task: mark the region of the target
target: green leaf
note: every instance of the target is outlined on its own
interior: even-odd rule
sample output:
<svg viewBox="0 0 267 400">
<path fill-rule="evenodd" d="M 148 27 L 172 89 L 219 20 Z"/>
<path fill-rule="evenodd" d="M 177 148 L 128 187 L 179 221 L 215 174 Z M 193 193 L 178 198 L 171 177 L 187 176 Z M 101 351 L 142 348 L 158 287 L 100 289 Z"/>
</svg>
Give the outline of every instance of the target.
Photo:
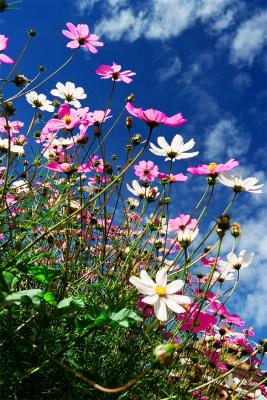
<svg viewBox="0 0 267 400">
<path fill-rule="evenodd" d="M 77 309 L 85 307 L 84 306 L 84 302 L 79 298 L 69 297 L 64 299 L 58 304 L 58 308 L 60 309 L 65 308 Z"/>
<path fill-rule="evenodd" d="M 57 302 L 52 292 L 47 292 L 43 294 L 43 299 L 48 303 L 53 306 L 57 307 Z"/>
<path fill-rule="evenodd" d="M 51 268 L 49 268 L 46 266 L 32 266 L 28 268 L 27 272 L 28 274 L 33 276 L 38 280 L 44 284 L 48 284 L 51 280 L 60 274 L 59 271 L 57 271 Z"/>
<path fill-rule="evenodd" d="M 24 290 L 17 292 L 15 292 L 7 296 L 4 301 L 4 304 L 9 305 L 15 304 L 17 305 L 26 304 L 39 306 L 42 295 L 42 290 L 40 289 L 30 289 L 28 290 Z"/>
<path fill-rule="evenodd" d="M 18 281 L 18 278 L 12 273 L 8 271 L 2 271 L 0 275 L 0 288 L 6 292 L 10 292 L 11 289 L 14 288 L 14 287 Z"/>
</svg>

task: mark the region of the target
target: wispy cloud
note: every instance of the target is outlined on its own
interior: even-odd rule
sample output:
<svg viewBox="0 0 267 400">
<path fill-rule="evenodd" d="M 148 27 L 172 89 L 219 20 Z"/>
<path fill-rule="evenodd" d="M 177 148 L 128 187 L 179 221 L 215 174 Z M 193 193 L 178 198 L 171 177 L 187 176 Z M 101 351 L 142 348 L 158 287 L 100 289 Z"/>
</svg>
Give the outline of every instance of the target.
<svg viewBox="0 0 267 400">
<path fill-rule="evenodd" d="M 160 68 L 156 71 L 157 80 L 158 78 L 159 80 L 159 81 L 163 82 L 176 76 L 181 72 L 182 66 L 181 62 L 179 57 L 173 57 L 168 61 L 167 65 Z"/>
<path fill-rule="evenodd" d="M 205 141 L 205 151 L 207 156 L 212 159 L 218 159 L 218 157 L 233 158 L 238 158 L 241 156 L 245 155 L 248 150 L 250 142 L 250 136 L 245 132 L 238 127 L 236 120 L 232 117 L 233 118 L 225 118 L 221 119 L 211 128 L 207 129 Z"/>
<path fill-rule="evenodd" d="M 86 13 L 92 9 L 92 7 L 98 3 L 102 8 L 103 14 L 97 23 L 97 27 L 98 33 L 112 40 L 118 40 L 122 39 L 133 41 L 143 36 L 148 39 L 157 39 L 164 40 L 179 36 L 184 31 L 190 27 L 198 20 L 205 24 L 211 22 L 215 29 L 219 32 L 227 27 L 233 21 L 237 0 L 218 0 L 214 1 L 206 0 L 152 0 L 144 2 L 131 2 L 127 0 L 104 0 L 100 2 L 99 0 L 78 0 L 76 7 L 80 13 Z"/>
<path fill-rule="evenodd" d="M 262 52 L 264 46 L 267 42 L 267 12 L 259 12 L 250 19 L 241 24 L 237 31 L 235 36 L 232 42 L 230 54 L 230 59 L 233 64 L 243 63 L 251 65 L 256 57 Z"/>
</svg>

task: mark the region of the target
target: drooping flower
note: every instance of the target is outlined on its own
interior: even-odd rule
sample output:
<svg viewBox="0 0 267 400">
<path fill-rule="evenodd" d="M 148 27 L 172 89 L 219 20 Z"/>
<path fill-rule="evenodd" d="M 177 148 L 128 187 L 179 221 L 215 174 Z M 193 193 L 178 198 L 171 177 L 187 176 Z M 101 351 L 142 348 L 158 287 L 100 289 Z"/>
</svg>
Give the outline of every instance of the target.
<svg viewBox="0 0 267 400">
<path fill-rule="evenodd" d="M 54 106 L 53 106 L 51 101 L 47 100 L 46 96 L 43 94 L 39 94 L 39 95 L 34 91 L 32 91 L 26 94 L 26 96 L 27 102 L 33 106 L 31 107 L 37 108 L 43 111 L 53 112 L 54 110 Z"/>
<path fill-rule="evenodd" d="M 140 274 L 140 278 L 133 276 L 129 278 L 130 283 L 136 287 L 139 292 L 146 296 L 141 301 L 147 304 L 153 305 L 155 314 L 157 318 L 161 321 L 165 321 L 168 319 L 167 312 L 167 307 L 174 312 L 179 314 L 185 312 L 185 310 L 182 305 L 191 303 L 191 299 L 187 296 L 177 294 L 183 287 L 185 283 L 181 280 L 176 280 L 168 284 L 167 283 L 167 271 L 164 269 L 157 271 L 155 283 L 144 269 Z"/>
<path fill-rule="evenodd" d="M 70 22 L 66 24 L 68 30 L 62 30 L 62 34 L 72 40 L 67 44 L 67 47 L 74 49 L 79 47 L 83 47 L 95 54 L 99 51 L 95 48 L 97 47 L 101 47 L 104 45 L 103 43 L 98 41 L 99 38 L 100 37 L 94 34 L 89 34 L 89 29 L 88 25 L 84 24 L 79 24 L 76 26 Z"/>
<path fill-rule="evenodd" d="M 136 73 L 129 70 L 123 71 L 121 71 L 121 65 L 119 65 L 113 62 L 113 66 L 105 65 L 101 65 L 97 68 L 96 73 L 97 74 L 101 76 L 101 79 L 107 79 L 111 78 L 114 81 L 120 81 L 128 84 L 128 83 L 132 82 L 132 79 L 128 77 L 136 75 Z"/>
<path fill-rule="evenodd" d="M 195 144 L 194 138 L 186 143 L 184 143 L 182 136 L 178 134 L 174 136 L 170 146 L 167 142 L 165 138 L 161 136 L 157 138 L 157 142 L 160 147 L 156 147 L 153 143 L 150 143 L 151 148 L 149 149 L 153 154 L 166 157 L 165 161 L 171 160 L 172 161 L 182 159 L 190 158 L 195 156 L 199 154 L 199 152 L 194 152 L 188 153 L 187 151 L 193 148 Z"/>
<path fill-rule="evenodd" d="M 158 178 L 163 181 L 167 183 L 169 183 L 182 182 L 187 181 L 188 177 L 186 176 L 182 173 L 177 174 L 173 175 L 172 173 L 168 174 L 162 173 L 158 173 L 157 179 Z"/>
<path fill-rule="evenodd" d="M 8 56 L 2 53 L 2 51 L 6 49 L 8 44 L 8 38 L 3 35 L 0 35 L 0 65 L 1 63 L 1 62 L 9 64 L 13 64 L 14 62 L 14 60 Z"/>
<path fill-rule="evenodd" d="M 212 311 L 216 314 L 217 314 L 226 319 L 228 323 L 230 323 L 234 325 L 240 326 L 240 327 L 245 325 L 245 322 L 236 314 L 231 314 L 226 308 L 223 304 L 218 301 L 213 301 L 211 302 L 210 303 L 210 307 Z"/>
<path fill-rule="evenodd" d="M 213 274 L 212 278 L 212 282 L 214 283 L 218 281 L 218 282 L 222 283 L 226 281 L 229 281 L 235 279 L 233 273 L 226 271 L 215 271 Z"/>
<path fill-rule="evenodd" d="M 151 127 L 155 127 L 161 124 L 175 127 L 181 125 L 187 121 L 188 120 L 184 119 L 181 113 L 176 114 L 171 117 L 167 117 L 163 112 L 153 109 L 144 110 L 141 108 L 135 108 L 132 103 L 128 102 L 125 107 L 128 112 L 132 115 L 138 118 L 143 120 Z"/>
<path fill-rule="evenodd" d="M 135 175 L 139 177 L 140 180 L 150 182 L 154 181 L 154 180 L 158 175 L 158 166 L 153 163 L 155 162 L 149 161 L 140 161 L 139 164 L 134 166 L 135 174 Z"/>
<path fill-rule="evenodd" d="M 238 256 L 237 255 L 233 253 L 229 253 L 227 256 L 227 261 L 222 261 L 221 263 L 222 268 L 223 266 L 224 271 L 231 271 L 229 272 L 237 271 L 241 269 L 246 268 L 252 263 L 254 257 L 254 253 L 247 254 L 245 250 L 241 250 Z"/>
<path fill-rule="evenodd" d="M 210 163 L 209 165 L 201 164 L 196 167 L 190 167 L 186 170 L 192 174 L 201 175 L 219 175 L 220 173 L 224 173 L 234 168 L 239 165 L 239 162 L 233 159 L 230 159 L 230 160 L 223 164 L 218 164 L 214 162 Z"/>
<path fill-rule="evenodd" d="M 71 82 L 66 82 L 65 85 L 60 82 L 59 81 L 56 85 L 56 89 L 51 90 L 51 92 L 50 92 L 53 96 L 58 97 L 65 100 L 65 102 L 69 104 L 74 106 L 76 108 L 80 108 L 81 106 L 80 102 L 77 100 L 85 99 L 87 96 L 84 91 L 85 90 L 81 87 L 75 87 L 75 84 Z"/>
<path fill-rule="evenodd" d="M 180 214 L 179 216 L 174 219 L 169 219 L 169 223 L 168 225 L 169 231 L 183 231 L 186 229 L 191 229 L 191 230 L 195 229 L 197 224 L 197 220 L 195 219 L 191 219 L 190 215 L 188 215 Z"/>
<path fill-rule="evenodd" d="M 258 181 L 258 179 L 254 177 L 250 177 L 245 179 L 242 179 L 240 175 L 233 175 L 229 176 L 225 175 L 221 175 L 218 179 L 219 182 L 224 185 L 230 187 L 237 193 L 244 191 L 247 191 L 253 193 L 262 193 L 262 190 L 260 190 L 263 186 L 263 184 L 257 185 Z"/>
<path fill-rule="evenodd" d="M 159 195 L 158 188 L 156 187 L 151 188 L 149 187 L 145 187 L 140 185 L 137 180 L 133 180 L 132 183 L 132 188 L 127 182 L 126 186 L 129 191 L 136 196 L 137 196 L 142 199 L 145 198 L 149 201 L 153 201 Z"/>
</svg>

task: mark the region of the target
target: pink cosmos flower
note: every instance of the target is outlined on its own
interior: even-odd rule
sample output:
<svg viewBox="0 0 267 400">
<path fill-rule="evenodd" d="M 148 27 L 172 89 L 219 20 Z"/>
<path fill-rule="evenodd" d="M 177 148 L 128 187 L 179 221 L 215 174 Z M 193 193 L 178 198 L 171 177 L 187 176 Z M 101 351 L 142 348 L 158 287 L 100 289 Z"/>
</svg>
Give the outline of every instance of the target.
<svg viewBox="0 0 267 400">
<path fill-rule="evenodd" d="M 88 169 L 88 171 L 93 171 L 97 173 L 103 173 L 104 171 L 104 163 L 103 159 L 101 159 L 96 155 L 95 155 L 91 157 L 89 162 L 83 165 L 87 167 Z"/>
<path fill-rule="evenodd" d="M 181 113 L 176 114 L 171 117 L 167 117 L 163 112 L 153 109 L 144 110 L 141 108 L 135 108 L 132 103 L 128 102 L 125 107 L 128 112 L 132 115 L 138 118 L 143 120 L 151 127 L 155 127 L 159 125 L 160 124 L 162 124 L 175 127 L 181 125 L 187 121 L 188 120 L 184 119 Z"/>
<path fill-rule="evenodd" d="M 191 220 L 190 215 L 186 215 L 182 214 L 177 217 L 177 218 L 168 220 L 170 221 L 168 226 L 171 232 L 172 231 L 184 231 L 185 229 L 189 229 L 193 230 L 196 228 L 197 224 L 197 220 L 196 219 L 192 219 Z"/>
<path fill-rule="evenodd" d="M 45 131 L 51 132 L 56 131 L 60 129 L 65 129 L 70 130 L 77 126 L 81 121 L 79 111 L 75 109 L 71 109 L 67 104 L 62 104 L 58 110 L 58 114 L 59 118 L 57 119 L 50 119 L 47 123 L 44 128 Z"/>
<path fill-rule="evenodd" d="M 137 176 L 143 181 L 152 182 L 158 175 L 158 170 L 159 172 L 158 166 L 153 163 L 155 162 L 149 161 L 140 161 L 139 164 L 134 166 L 135 174 Z"/>
<path fill-rule="evenodd" d="M 129 77 L 137 74 L 129 70 L 123 71 L 121 73 L 121 65 L 119 65 L 113 62 L 113 66 L 105 65 L 100 65 L 96 71 L 96 74 L 101 75 L 101 79 L 107 79 L 111 78 L 114 81 L 120 81 L 128 84 L 133 81 Z"/>
<path fill-rule="evenodd" d="M 216 260 L 216 265 L 215 269 L 220 270 L 221 272 L 222 268 L 221 266 L 222 262 L 222 258 L 220 257 L 217 258 L 211 257 L 208 259 L 206 257 L 202 257 L 204 258 L 201 258 L 201 263 L 206 266 L 210 268 L 214 268 L 214 263 Z"/>
<path fill-rule="evenodd" d="M 66 46 L 72 49 L 74 49 L 79 47 L 83 47 L 87 49 L 91 52 L 93 53 L 97 53 L 99 51 L 95 48 L 97 47 L 101 47 L 104 45 L 103 43 L 98 41 L 99 37 L 97 35 L 93 34 L 89 34 L 89 29 L 88 25 L 84 24 L 78 24 L 77 27 L 73 24 L 71 23 L 67 23 L 66 25 L 68 29 L 69 30 L 62 30 L 63 35 L 67 37 L 72 40 Z"/>
<path fill-rule="evenodd" d="M 8 42 L 8 38 L 3 35 L 0 35 L 0 52 L 1 52 L 7 48 Z M 14 63 L 14 60 L 8 56 L 2 53 L 0 53 L 0 65 L 2 61 L 4 63 L 10 64 Z"/>
<path fill-rule="evenodd" d="M 109 115 L 111 111 L 110 109 L 105 110 L 107 111 L 97 110 L 96 110 L 93 112 L 88 113 L 88 120 L 90 124 L 98 127 L 104 123 L 108 119 L 112 117 L 113 116 Z"/>
<path fill-rule="evenodd" d="M 162 173 L 158 173 L 157 179 L 158 178 L 167 182 L 171 183 L 178 182 L 182 182 L 187 181 L 188 177 L 181 173 L 174 175 L 172 173 L 168 174 Z"/>
<path fill-rule="evenodd" d="M 221 173 L 224 173 L 234 168 L 239 165 L 239 162 L 233 159 L 230 159 L 230 160 L 223 164 L 217 164 L 213 162 L 208 165 L 202 164 L 201 164 L 196 167 L 190 167 L 186 170 L 192 174 L 201 175 L 207 175 L 205 174 L 212 175 L 217 175 Z"/>
<path fill-rule="evenodd" d="M 20 121 L 8 121 L 8 127 L 6 121 L 7 120 L 3 117 L 0 117 L 0 133 L 7 133 L 9 129 L 9 131 L 12 137 L 13 132 L 14 134 L 19 133 L 21 128 L 24 126 L 24 123 Z"/>
</svg>

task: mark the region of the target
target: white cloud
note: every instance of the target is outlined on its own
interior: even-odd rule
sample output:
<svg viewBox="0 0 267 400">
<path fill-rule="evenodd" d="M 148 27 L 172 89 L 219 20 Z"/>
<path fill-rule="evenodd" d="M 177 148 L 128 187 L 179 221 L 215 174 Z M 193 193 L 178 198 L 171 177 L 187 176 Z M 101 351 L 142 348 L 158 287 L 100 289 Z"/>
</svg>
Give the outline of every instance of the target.
<svg viewBox="0 0 267 400">
<path fill-rule="evenodd" d="M 102 36 L 114 41 L 122 39 L 133 41 L 143 36 L 148 39 L 157 39 L 164 40 L 179 36 L 185 30 L 189 28 L 198 20 L 204 23 L 212 22 L 215 30 L 220 31 L 226 28 L 231 22 L 235 12 L 230 10 L 237 4 L 237 0 L 150 0 L 142 3 L 132 2 L 125 0 L 104 0 L 100 3 L 99 0 L 79 0 L 77 3 L 78 10 L 85 13 L 93 7 L 98 1 L 103 11 L 103 15 L 97 23 L 96 30 Z"/>
<path fill-rule="evenodd" d="M 99 0 L 80 0 L 76 1 L 76 4 L 75 4 L 80 14 L 89 13 L 95 5 Z"/>
<path fill-rule="evenodd" d="M 231 47 L 230 58 L 231 62 L 235 64 L 241 63 L 252 64 L 256 56 L 262 52 L 263 48 L 267 41 L 267 12 L 262 12 L 255 15 L 250 19 L 240 25 L 233 40 Z"/>
<path fill-rule="evenodd" d="M 182 65 L 179 57 L 174 57 L 169 60 L 167 65 L 157 70 L 156 73 L 157 79 L 159 79 L 159 81 L 163 82 L 167 80 L 172 78 L 177 75 L 181 72 Z"/>
<path fill-rule="evenodd" d="M 247 151 L 249 147 L 250 142 L 250 138 L 248 134 L 243 131 L 237 126 L 236 121 L 233 117 L 229 118 L 220 119 L 219 122 L 209 130 L 208 130 L 206 134 L 205 145 L 205 152 L 207 157 L 212 160 L 218 160 L 218 157 L 231 158 L 239 158 L 244 155 Z"/>
<path fill-rule="evenodd" d="M 254 213 L 253 217 L 248 218 L 244 215 L 241 219 L 243 234 L 241 241 L 240 246 L 250 252 L 255 252 L 255 258 L 253 264 L 245 271 L 241 271 L 240 288 L 242 294 L 238 303 L 238 310 L 244 319 L 252 321 L 256 326 L 258 328 L 267 327 L 266 298 L 267 300 L 267 276 L 266 272 L 267 268 L 267 230 L 266 219 L 267 209 L 266 207 L 255 213 L 253 209 L 252 210 Z"/>
</svg>

